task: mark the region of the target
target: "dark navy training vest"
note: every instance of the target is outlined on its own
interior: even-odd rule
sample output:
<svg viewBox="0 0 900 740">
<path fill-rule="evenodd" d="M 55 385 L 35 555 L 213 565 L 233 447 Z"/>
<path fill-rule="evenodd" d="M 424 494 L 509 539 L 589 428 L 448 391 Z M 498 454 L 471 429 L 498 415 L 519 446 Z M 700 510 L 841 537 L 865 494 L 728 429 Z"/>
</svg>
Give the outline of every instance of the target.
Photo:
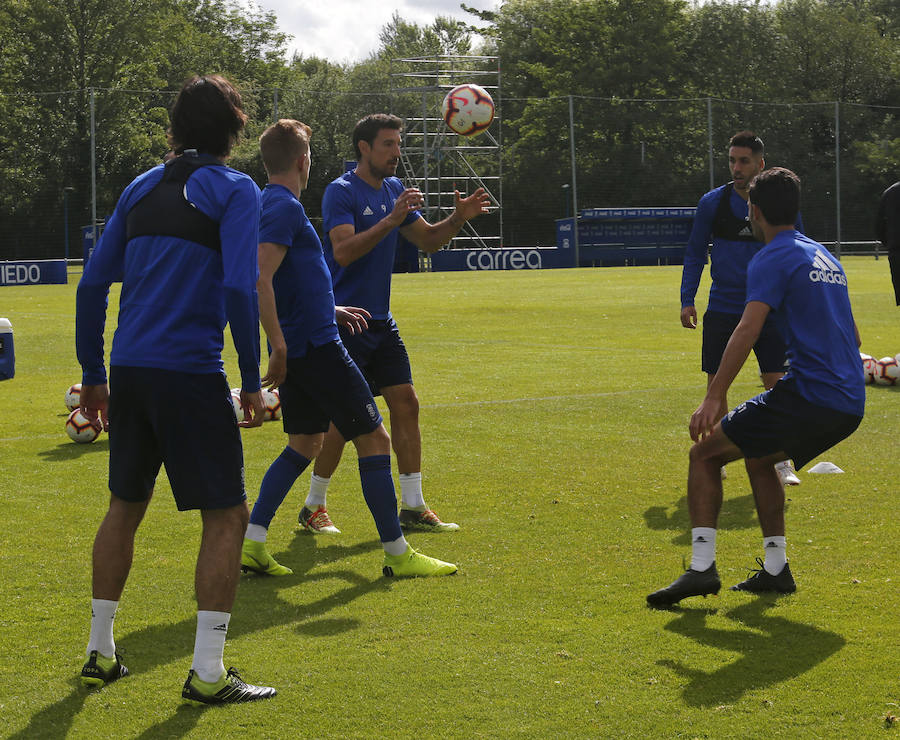
<svg viewBox="0 0 900 740">
<path fill-rule="evenodd" d="M 731 196 L 733 189 L 733 182 L 730 182 L 723 187 L 722 192 L 712 224 L 712 237 L 731 241 L 752 242 L 759 242 L 753 235 L 751 226 L 748 217 L 740 218 L 735 215 L 730 204 Z"/>
<path fill-rule="evenodd" d="M 129 241 L 137 236 L 170 236 L 190 241 L 209 248 L 221 253 L 221 240 L 219 232 L 219 223 L 200 211 L 186 197 L 186 182 L 198 167 L 222 163 L 216 161 L 202 160 L 195 156 L 183 155 L 167 161 L 161 181 L 132 207 L 126 218 L 126 236 Z"/>
</svg>

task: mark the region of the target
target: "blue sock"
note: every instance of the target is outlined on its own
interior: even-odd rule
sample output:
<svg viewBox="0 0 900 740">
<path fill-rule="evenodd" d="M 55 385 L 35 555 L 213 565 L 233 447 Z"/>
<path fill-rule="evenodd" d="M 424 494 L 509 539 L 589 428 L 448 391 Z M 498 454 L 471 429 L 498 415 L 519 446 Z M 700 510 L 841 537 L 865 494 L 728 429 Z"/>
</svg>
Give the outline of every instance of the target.
<svg viewBox="0 0 900 740">
<path fill-rule="evenodd" d="M 311 461 L 288 446 L 282 452 L 269 467 L 262 481 L 259 496 L 254 505 L 250 518 L 250 523 L 260 525 L 267 528 L 285 497 L 295 481 L 303 472 Z"/>
<path fill-rule="evenodd" d="M 390 466 L 390 455 L 376 455 L 358 459 L 363 495 L 373 517 L 382 542 L 393 542 L 402 536 L 397 510 L 397 501 Z"/>
</svg>

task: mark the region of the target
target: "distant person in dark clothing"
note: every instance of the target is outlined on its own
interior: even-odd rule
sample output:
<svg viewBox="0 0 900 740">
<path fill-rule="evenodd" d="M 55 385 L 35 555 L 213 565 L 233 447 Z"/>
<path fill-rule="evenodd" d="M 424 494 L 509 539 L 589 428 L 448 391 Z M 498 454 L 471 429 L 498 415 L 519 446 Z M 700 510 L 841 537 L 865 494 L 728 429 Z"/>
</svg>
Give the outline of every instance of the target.
<svg viewBox="0 0 900 740">
<path fill-rule="evenodd" d="M 876 225 L 876 231 L 877 237 L 887 250 L 894 289 L 896 303 L 900 307 L 900 180 L 885 190 L 881 197 L 878 210 Z"/>
</svg>

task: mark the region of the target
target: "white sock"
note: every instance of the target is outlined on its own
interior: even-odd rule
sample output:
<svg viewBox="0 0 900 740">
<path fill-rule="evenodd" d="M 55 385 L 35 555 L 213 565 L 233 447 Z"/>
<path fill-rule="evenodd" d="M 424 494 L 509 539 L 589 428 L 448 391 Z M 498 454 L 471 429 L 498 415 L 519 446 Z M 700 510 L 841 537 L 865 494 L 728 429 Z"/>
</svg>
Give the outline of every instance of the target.
<svg viewBox="0 0 900 740">
<path fill-rule="evenodd" d="M 115 653 L 115 645 L 113 635 L 113 622 L 119 601 L 92 599 L 91 604 L 92 615 L 90 636 L 86 652 L 87 657 L 94 650 L 105 657 L 112 658 Z"/>
<path fill-rule="evenodd" d="M 388 555 L 397 556 L 404 554 L 408 548 L 408 544 L 403 535 L 397 539 L 389 542 L 382 542 L 383 548 Z"/>
<path fill-rule="evenodd" d="M 764 570 L 771 575 L 778 575 L 783 569 L 786 563 L 786 536 L 773 536 L 771 537 L 764 537 L 763 543 L 765 556 L 764 563 Z"/>
<path fill-rule="evenodd" d="M 401 508 L 420 508 L 425 507 L 424 497 L 422 491 L 422 475 L 420 471 L 419 473 L 399 474 L 399 479 L 401 491 Z"/>
<path fill-rule="evenodd" d="M 257 542 L 265 543 L 267 538 L 267 528 L 261 525 L 249 523 L 245 535 L 246 539 Z"/>
<path fill-rule="evenodd" d="M 225 669 L 223 660 L 224 648 L 230 614 L 222 612 L 199 610 L 197 614 L 197 627 L 192 668 L 200 680 L 210 683 L 214 683 L 220 680 L 225 673 Z"/>
<path fill-rule="evenodd" d="M 715 551 L 716 529 L 705 527 L 695 527 L 691 529 L 692 545 L 692 556 L 690 569 L 697 571 L 706 571 L 715 561 Z"/>
<path fill-rule="evenodd" d="M 330 478 L 321 477 L 313 473 L 311 476 L 309 492 L 304 505 L 314 512 L 318 507 L 326 507 L 326 499 L 327 489 L 330 482 Z"/>
</svg>

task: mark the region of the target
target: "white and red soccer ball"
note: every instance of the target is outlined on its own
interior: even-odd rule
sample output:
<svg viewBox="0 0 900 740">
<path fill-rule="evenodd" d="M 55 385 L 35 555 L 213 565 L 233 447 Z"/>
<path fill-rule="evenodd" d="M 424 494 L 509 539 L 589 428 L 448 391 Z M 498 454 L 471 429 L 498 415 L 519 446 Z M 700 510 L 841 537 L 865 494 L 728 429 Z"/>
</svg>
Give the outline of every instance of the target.
<svg viewBox="0 0 900 740">
<path fill-rule="evenodd" d="M 79 408 L 80 403 L 81 383 L 75 383 L 66 391 L 65 398 L 65 403 L 66 407 L 70 412 Z"/>
<path fill-rule="evenodd" d="M 896 385 L 900 379 L 900 365 L 896 357 L 884 357 L 876 361 L 876 368 L 873 375 L 875 383 L 879 385 Z"/>
<path fill-rule="evenodd" d="M 860 352 L 860 358 L 862 362 L 862 368 L 864 380 L 867 384 L 871 384 L 875 382 L 875 375 L 877 368 L 877 359 L 867 353 Z"/>
<path fill-rule="evenodd" d="M 91 422 L 82 414 L 79 408 L 75 408 L 68 416 L 65 424 L 65 428 L 68 435 L 73 441 L 80 443 L 90 443 L 97 439 L 102 430 L 99 422 Z"/>
<path fill-rule="evenodd" d="M 473 136 L 487 129 L 493 120 L 495 112 L 494 102 L 490 94 L 483 88 L 477 85 L 469 83 L 455 87 L 447 93 L 442 104 L 442 117 L 447 126 L 456 133 L 463 136 Z"/>
<path fill-rule="evenodd" d="M 281 407 L 280 394 L 277 388 L 270 389 L 263 389 L 263 399 L 266 407 L 265 420 L 278 420 L 281 416 Z"/>
</svg>

